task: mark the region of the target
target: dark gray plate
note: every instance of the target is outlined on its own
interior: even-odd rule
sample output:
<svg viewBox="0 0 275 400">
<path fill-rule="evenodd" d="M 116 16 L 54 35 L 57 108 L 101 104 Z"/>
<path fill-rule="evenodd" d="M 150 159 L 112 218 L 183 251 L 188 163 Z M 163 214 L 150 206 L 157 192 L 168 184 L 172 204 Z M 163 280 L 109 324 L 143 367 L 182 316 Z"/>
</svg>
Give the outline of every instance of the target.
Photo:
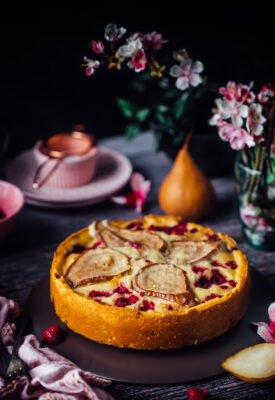
<svg viewBox="0 0 275 400">
<path fill-rule="evenodd" d="M 27 309 L 32 318 L 34 331 L 38 338 L 42 340 L 42 331 L 52 325 L 59 324 L 65 332 L 64 340 L 55 346 L 56 351 L 74 362 L 80 367 L 102 377 L 117 381 L 139 384 L 173 384 L 208 378 L 224 372 L 221 366 L 222 360 L 248 346 L 262 342 L 261 338 L 256 334 L 256 327 L 250 325 L 250 321 L 268 321 L 267 309 L 269 304 L 275 300 L 275 291 L 265 279 L 256 271 L 252 269 L 252 288 L 250 305 L 243 319 L 233 328 L 224 334 L 206 343 L 176 350 L 156 351 L 149 351 L 122 349 L 96 343 L 81 336 L 68 329 L 58 318 L 50 301 L 49 288 L 49 277 L 45 277 L 33 290 L 27 302 Z"/>
</svg>

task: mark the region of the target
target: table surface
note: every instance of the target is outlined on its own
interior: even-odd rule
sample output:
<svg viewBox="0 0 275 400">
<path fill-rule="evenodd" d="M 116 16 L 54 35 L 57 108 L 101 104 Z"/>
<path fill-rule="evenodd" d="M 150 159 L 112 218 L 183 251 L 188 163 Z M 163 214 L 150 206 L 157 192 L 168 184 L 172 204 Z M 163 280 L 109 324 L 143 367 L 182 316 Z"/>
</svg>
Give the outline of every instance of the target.
<svg viewBox="0 0 275 400">
<path fill-rule="evenodd" d="M 0 246 L 0 295 L 13 298 L 23 305 L 32 289 L 49 271 L 53 254 L 58 244 L 66 238 L 69 234 L 82 228 L 96 219 L 132 219 L 138 216 L 132 207 L 115 205 L 110 199 L 98 204 L 76 209 L 56 210 L 36 207 L 25 205 L 11 234 Z M 250 384 L 239 380 L 230 374 L 226 373 L 217 377 L 181 385 L 169 386 L 145 386 L 124 384 L 115 382 L 107 389 L 118 400 L 136 400 L 187 399 L 187 388 L 196 387 L 209 390 L 212 399 L 263 399 L 268 400 L 275 399 L 275 381 L 259 384 Z M 234 178 L 230 176 L 212 179 L 217 195 L 217 203 L 213 212 L 205 219 L 201 223 L 212 228 L 216 231 L 224 232 L 232 236 L 247 256 L 251 267 L 256 269 L 265 276 L 268 281 L 275 286 L 275 253 L 258 251 L 253 249 L 246 244 L 242 236 L 237 213 Z M 135 172 L 140 172 L 153 182 L 143 214 L 153 213 L 163 214 L 158 205 L 157 196 L 159 186 L 171 167 L 171 162 L 164 153 L 155 153 L 152 133 L 148 132 L 139 136 L 131 142 L 126 142 L 123 137 L 113 137 L 100 142 L 106 146 L 120 151 L 129 157 L 133 165 Z"/>
</svg>

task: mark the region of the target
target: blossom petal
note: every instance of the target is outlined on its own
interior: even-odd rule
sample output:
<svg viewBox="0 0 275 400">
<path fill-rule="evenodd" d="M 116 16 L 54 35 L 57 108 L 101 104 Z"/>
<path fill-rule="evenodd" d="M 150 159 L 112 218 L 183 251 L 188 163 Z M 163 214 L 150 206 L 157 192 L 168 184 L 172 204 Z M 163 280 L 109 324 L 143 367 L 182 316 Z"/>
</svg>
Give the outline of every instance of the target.
<svg viewBox="0 0 275 400">
<path fill-rule="evenodd" d="M 233 116 L 232 119 L 233 126 L 234 125 L 237 127 L 241 127 L 243 123 L 243 120 L 240 115 L 236 115 L 238 116 Z"/>
<path fill-rule="evenodd" d="M 190 80 L 190 84 L 194 87 L 198 86 L 202 81 L 202 79 L 200 75 L 196 73 L 195 73 L 191 75 Z"/>
<path fill-rule="evenodd" d="M 262 324 L 258 326 L 257 332 L 258 334 L 265 342 L 270 343 L 275 343 L 275 338 L 272 334 L 272 332 L 268 325 L 264 323 L 260 323 Z"/>
<path fill-rule="evenodd" d="M 136 202 L 136 212 L 140 213 L 142 212 L 142 208 L 144 204 L 144 202 L 140 199 L 139 198 Z"/>
<path fill-rule="evenodd" d="M 178 89 L 183 91 L 184 90 L 188 88 L 189 86 L 189 81 L 187 77 L 179 77 L 176 81 L 176 86 Z"/>
<path fill-rule="evenodd" d="M 111 197 L 111 200 L 117 204 L 127 204 L 127 196 L 115 196 Z"/>
<path fill-rule="evenodd" d="M 204 67 L 202 62 L 200 61 L 196 61 L 192 64 L 192 68 L 193 72 L 197 73 L 201 73 L 203 71 Z"/>
<path fill-rule="evenodd" d="M 179 65 L 174 65 L 170 68 L 170 72 L 169 72 L 171 76 L 176 78 L 180 76 L 181 70 L 181 69 Z"/>
<path fill-rule="evenodd" d="M 150 189 L 151 183 L 149 180 L 146 181 L 143 176 L 139 173 L 134 173 L 132 176 L 131 180 L 131 184 L 133 191 L 138 192 L 140 192 L 146 195 Z"/>
<path fill-rule="evenodd" d="M 275 302 L 271 303 L 268 309 L 268 313 L 269 317 L 272 322 L 275 322 Z"/>
<path fill-rule="evenodd" d="M 248 110 L 249 110 L 248 106 L 244 105 L 241 105 L 239 110 L 240 114 L 241 117 L 246 118 L 248 115 Z"/>
</svg>

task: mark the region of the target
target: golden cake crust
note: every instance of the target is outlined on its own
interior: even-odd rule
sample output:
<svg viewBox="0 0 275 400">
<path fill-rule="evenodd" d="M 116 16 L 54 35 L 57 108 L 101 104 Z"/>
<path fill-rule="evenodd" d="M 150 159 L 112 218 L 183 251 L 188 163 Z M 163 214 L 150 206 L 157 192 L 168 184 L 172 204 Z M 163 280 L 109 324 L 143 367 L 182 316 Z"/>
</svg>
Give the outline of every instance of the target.
<svg viewBox="0 0 275 400">
<path fill-rule="evenodd" d="M 250 274 L 246 256 L 238 249 L 234 240 L 227 235 L 217 233 L 218 237 L 230 248 L 238 267 L 237 283 L 235 287 L 220 298 L 215 298 L 210 301 L 201 303 L 193 307 L 159 312 L 152 310 L 145 312 L 138 309 L 117 307 L 113 305 L 102 304 L 73 290 L 62 276 L 62 268 L 69 250 L 75 244 L 79 244 L 79 239 L 83 245 L 90 240 L 89 228 L 87 227 L 69 236 L 57 249 L 54 255 L 50 275 L 50 285 L 51 299 L 54 304 L 56 313 L 67 326 L 74 331 L 96 342 L 122 347 L 151 350 L 156 349 L 169 349 L 187 346 L 207 341 L 225 332 L 236 324 L 243 316 L 248 306 L 250 287 Z M 130 223 L 146 222 L 147 225 L 172 226 L 180 222 L 181 218 L 165 216 L 149 215 L 142 220 L 127 221 L 119 220 L 110 222 L 115 225 L 124 228 Z M 210 229 L 194 223 L 188 223 L 188 226 L 210 235 L 216 234 Z M 114 278 L 118 281 L 119 277 Z"/>
</svg>

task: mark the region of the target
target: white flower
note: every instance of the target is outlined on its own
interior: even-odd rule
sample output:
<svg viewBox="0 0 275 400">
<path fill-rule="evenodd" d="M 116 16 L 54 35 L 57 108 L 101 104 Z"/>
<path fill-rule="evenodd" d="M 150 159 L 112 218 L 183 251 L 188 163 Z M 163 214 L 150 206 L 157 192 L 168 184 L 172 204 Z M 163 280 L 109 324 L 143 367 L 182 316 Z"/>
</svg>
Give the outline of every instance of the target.
<svg viewBox="0 0 275 400">
<path fill-rule="evenodd" d="M 118 52 L 119 56 L 125 58 L 130 58 L 134 56 L 138 51 L 142 49 L 142 44 L 141 40 L 137 37 L 135 36 L 133 36 L 127 39 L 127 44 L 123 45 L 120 48 L 119 46 Z"/>
<path fill-rule="evenodd" d="M 237 102 L 234 100 L 230 101 L 228 100 L 224 100 L 223 105 L 224 112 L 226 112 L 230 117 L 232 121 L 232 124 L 240 128 L 243 124 L 243 118 L 246 118 L 248 114 L 248 106 Z"/>
<path fill-rule="evenodd" d="M 123 27 L 118 28 L 118 27 L 116 24 L 110 23 L 106 26 L 104 36 L 106 40 L 110 42 L 114 42 L 118 40 L 126 33 L 126 29 Z"/>
<path fill-rule="evenodd" d="M 224 102 L 222 99 L 218 98 L 215 100 L 216 108 L 211 111 L 214 113 L 214 114 L 210 120 L 209 119 L 209 124 L 213 126 L 213 125 L 217 125 L 218 122 L 222 120 L 226 119 L 230 117 L 230 115 L 226 109 L 224 107 Z"/>
<path fill-rule="evenodd" d="M 184 61 L 179 65 L 173 65 L 170 70 L 170 76 L 177 78 L 176 82 L 176 86 L 179 90 L 183 90 L 187 89 L 190 85 L 194 87 L 198 86 L 202 81 L 200 74 L 203 70 L 203 64 L 199 61 L 194 62 L 190 59 Z"/>
<path fill-rule="evenodd" d="M 263 132 L 263 125 L 266 120 L 266 119 L 262 114 L 262 106 L 259 104 L 254 103 L 250 105 L 248 113 L 247 124 L 247 129 L 255 135 L 258 136 L 262 134 Z"/>
</svg>

